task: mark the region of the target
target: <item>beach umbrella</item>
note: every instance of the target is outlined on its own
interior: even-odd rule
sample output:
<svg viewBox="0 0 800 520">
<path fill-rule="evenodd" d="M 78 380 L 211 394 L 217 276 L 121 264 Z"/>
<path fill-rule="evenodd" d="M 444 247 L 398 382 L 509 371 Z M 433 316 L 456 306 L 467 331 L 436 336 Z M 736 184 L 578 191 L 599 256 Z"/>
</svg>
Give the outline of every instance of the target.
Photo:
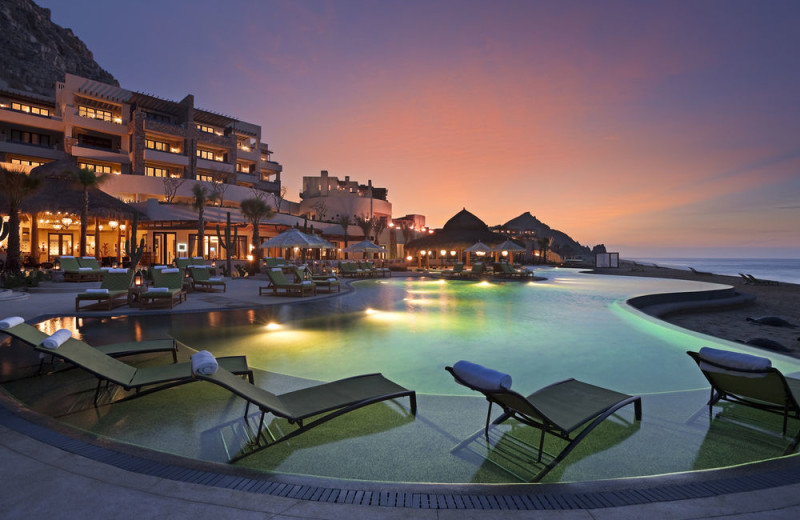
<svg viewBox="0 0 800 520">
<path fill-rule="evenodd" d="M 299 247 L 303 253 L 303 258 L 305 258 L 305 249 L 325 249 L 334 248 L 334 245 L 314 235 L 307 234 L 293 228 L 282 233 L 265 241 L 261 245 L 262 248 L 277 248 L 282 249 Z"/>
<path fill-rule="evenodd" d="M 467 253 L 466 258 L 466 265 L 469 266 L 470 262 L 470 253 L 476 253 L 485 254 L 490 253 L 494 250 L 482 242 L 479 241 L 469 247 L 463 250 Z"/>
<path fill-rule="evenodd" d="M 343 249 L 344 252 L 380 253 L 385 253 L 386 251 L 384 248 L 368 240 L 364 240 L 355 244 L 353 244 Z"/>
<path fill-rule="evenodd" d="M 513 253 L 526 250 L 525 248 L 519 245 L 511 240 L 506 240 L 506 241 L 493 248 L 497 260 L 498 255 L 504 251 L 511 253 L 511 258 L 513 261 Z"/>
</svg>

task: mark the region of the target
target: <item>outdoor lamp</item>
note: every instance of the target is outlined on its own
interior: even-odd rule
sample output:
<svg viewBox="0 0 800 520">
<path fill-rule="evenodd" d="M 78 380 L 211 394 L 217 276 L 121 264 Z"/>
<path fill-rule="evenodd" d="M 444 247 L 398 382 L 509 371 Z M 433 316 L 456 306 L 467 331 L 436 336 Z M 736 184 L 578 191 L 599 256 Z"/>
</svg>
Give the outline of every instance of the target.
<svg viewBox="0 0 800 520">
<path fill-rule="evenodd" d="M 420 254 L 423 256 L 427 255 L 426 254 L 426 252 L 427 251 L 424 250 L 420 251 Z"/>
<path fill-rule="evenodd" d="M 456 251 L 455 250 L 451 250 L 450 253 L 451 256 L 455 256 L 456 255 Z"/>
<path fill-rule="evenodd" d="M 138 271 L 137 271 L 134 277 L 134 285 L 137 287 L 141 287 L 143 283 L 143 276 L 141 270 L 140 270 Z"/>
<path fill-rule="evenodd" d="M 504 250 L 501 252 L 502 256 L 507 257 L 508 255 L 508 251 L 506 250 Z"/>
<path fill-rule="evenodd" d="M 109 226 L 112 230 L 116 230 L 119 224 L 118 221 L 114 220 L 110 220 L 108 224 Z"/>
<path fill-rule="evenodd" d="M 413 259 L 413 257 L 409 255 L 409 256 L 406 257 L 407 262 L 408 261 L 412 261 Z"/>
<path fill-rule="evenodd" d="M 441 256 L 446 256 L 447 251 L 443 249 L 441 250 L 440 251 Z"/>
</svg>

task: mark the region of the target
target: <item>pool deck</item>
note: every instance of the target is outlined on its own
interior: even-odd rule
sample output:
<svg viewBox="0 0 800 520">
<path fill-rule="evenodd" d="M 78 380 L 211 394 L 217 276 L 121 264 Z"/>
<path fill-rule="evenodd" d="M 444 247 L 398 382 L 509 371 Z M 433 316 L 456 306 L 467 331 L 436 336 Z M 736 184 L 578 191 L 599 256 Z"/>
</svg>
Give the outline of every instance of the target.
<svg viewBox="0 0 800 520">
<path fill-rule="evenodd" d="M 0 456 L 3 462 L 0 492 L 4 518 L 164 518 L 272 518 L 276 519 L 397 518 L 561 518 L 565 519 L 638 518 L 645 517 L 683 519 L 699 518 L 776 519 L 800 517 L 800 460 L 799 456 L 725 470 L 588 483 L 549 484 L 510 490 L 502 486 L 440 486 L 375 484 L 257 476 L 225 466 L 154 456 L 109 442 L 91 442 L 49 425 L 49 420 L 15 406 L 9 399 L 0 399 Z M 92 284 L 58 284 L 22 298 L 0 299 L 0 316 L 20 315 L 30 320 L 51 316 L 74 315 L 75 293 Z M 258 280 L 231 280 L 226 293 L 191 293 L 187 302 L 176 306 L 173 312 L 206 311 L 268 305 L 301 299 L 258 295 Z M 135 314 L 159 311 L 142 311 L 123 306 L 111 314 Z M 78 315 L 107 315 L 93 312 Z"/>
</svg>

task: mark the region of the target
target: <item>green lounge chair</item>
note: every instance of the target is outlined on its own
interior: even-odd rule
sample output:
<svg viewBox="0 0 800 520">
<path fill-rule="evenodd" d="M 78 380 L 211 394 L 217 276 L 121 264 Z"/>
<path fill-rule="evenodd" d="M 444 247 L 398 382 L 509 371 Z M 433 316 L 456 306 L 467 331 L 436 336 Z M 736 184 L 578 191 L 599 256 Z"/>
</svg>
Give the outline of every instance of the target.
<svg viewBox="0 0 800 520">
<path fill-rule="evenodd" d="M 76 295 L 75 304 L 75 311 L 80 311 L 80 301 L 87 301 L 98 302 L 92 305 L 98 305 L 101 303 L 105 303 L 108 310 L 112 309 L 116 306 L 127 303 L 128 297 L 128 290 L 133 280 L 134 271 L 127 269 L 112 269 L 104 272 L 101 284 L 100 289 L 90 289 Z"/>
<path fill-rule="evenodd" d="M 102 273 L 99 268 L 96 270 L 89 266 L 82 267 L 79 262 L 78 259 L 73 256 L 61 256 L 57 258 L 64 276 L 64 281 L 74 282 L 93 281 L 97 281 L 101 279 Z"/>
<path fill-rule="evenodd" d="M 94 403 L 96 407 L 103 382 L 114 384 L 126 390 L 134 390 L 136 397 L 164 389 L 196 381 L 193 375 L 191 362 L 176 363 L 165 365 L 142 367 L 138 368 L 114 358 L 79 340 L 71 338 L 56 348 L 52 349 L 38 345 L 34 347 L 39 352 L 57 357 L 87 371 L 97 377 L 98 381 L 94 397 Z M 245 355 L 217 358 L 218 365 L 231 373 L 248 376 L 252 380 L 252 370 L 248 367 Z"/>
<path fill-rule="evenodd" d="M 293 283 L 288 281 L 281 268 L 276 267 L 266 271 L 271 283 L 271 285 L 259 287 L 259 295 L 263 295 L 264 292 L 271 290 L 274 295 L 291 295 L 296 294 L 302 297 L 307 295 L 316 295 L 316 285 L 311 281 L 304 281 L 297 283 Z"/>
<path fill-rule="evenodd" d="M 453 267 L 453 269 L 444 270 L 441 275 L 446 278 L 456 278 L 461 277 L 464 271 L 464 262 L 457 262 Z"/>
<path fill-rule="evenodd" d="M 184 275 L 179 269 L 175 268 L 151 269 L 154 286 L 140 295 L 139 300 L 140 308 L 148 308 L 168 305 L 170 309 L 174 307 L 175 302 L 180 303 L 186 299 L 186 292 L 183 287 Z"/>
<path fill-rule="evenodd" d="M 175 339 L 168 339 L 150 340 L 118 343 L 95 346 L 98 351 L 111 357 L 122 357 L 131 355 L 162 352 L 170 352 L 173 358 L 173 362 L 177 362 L 177 343 Z M 23 322 L 7 328 L 1 325 L 6 321 L 15 318 L 6 318 L 6 320 L 0 320 L 0 331 L 33 347 L 41 344 L 49 335 L 29 324 Z"/>
<path fill-rule="evenodd" d="M 226 282 L 221 278 L 215 277 L 211 277 L 209 268 L 205 266 L 190 265 L 189 268 L 193 289 L 200 291 L 215 291 L 221 289 L 221 292 L 226 292 Z"/>
<path fill-rule="evenodd" d="M 246 401 L 244 416 L 246 422 L 251 403 L 261 411 L 257 433 L 248 446 L 229 461 L 232 462 L 303 433 L 321 424 L 358 408 L 383 401 L 409 396 L 411 413 L 416 416 L 416 396 L 414 390 L 409 390 L 387 379 L 380 373 L 357 376 L 315 386 L 279 395 L 274 394 L 240 378 L 221 367 L 212 375 L 194 374 L 197 379 L 213 383 L 225 388 Z M 264 423 L 264 416 L 268 413 L 286 419 L 292 424 L 296 424 L 298 428 L 277 438 Z M 311 422 L 304 423 L 305 419 L 314 418 Z"/>
<path fill-rule="evenodd" d="M 181 270 L 185 270 L 191 265 L 200 265 L 198 264 L 194 264 L 190 258 L 186 257 L 177 257 L 174 262 L 176 267 Z"/>
<path fill-rule="evenodd" d="M 800 373 L 785 376 L 777 369 L 772 367 L 770 359 L 757 356 L 712 348 L 704 347 L 698 352 L 687 351 L 687 354 L 697 363 L 700 370 L 711 385 L 710 398 L 707 404 L 710 416 L 713 406 L 721 400 L 735 403 L 783 415 L 783 435 L 786 435 L 789 417 L 800 418 Z M 800 432 L 786 451 L 787 455 L 794 450 L 800 440 Z"/>
<path fill-rule="evenodd" d="M 538 481 L 570 453 L 592 430 L 622 407 L 633 403 L 635 420 L 641 421 L 641 397 L 627 395 L 573 379 L 562 381 L 545 387 L 525 397 L 510 389 L 512 379 L 508 375 L 465 361 L 460 361 L 447 369 L 458 383 L 483 394 L 489 402 L 485 428 L 476 432 L 453 448 L 451 452 L 458 451 L 483 433 L 488 438 L 490 426 L 496 426 L 512 418 L 522 423 L 541 430 L 538 452 L 537 463 L 542 463 L 545 434 L 549 433 L 569 443 L 545 465 L 533 479 Z M 504 412 L 490 424 L 491 410 L 496 402 Z M 580 429 L 576 436 L 571 436 Z"/>
<path fill-rule="evenodd" d="M 340 275 L 347 277 L 361 278 L 369 276 L 353 262 L 340 262 L 339 265 Z"/>
<path fill-rule="evenodd" d="M 301 266 L 299 267 L 294 267 L 294 271 L 297 282 L 310 281 L 314 283 L 318 291 L 323 288 L 328 292 L 332 293 L 334 288 L 340 293 L 340 281 L 333 275 L 314 275 L 308 270 L 306 266 Z"/>
<path fill-rule="evenodd" d="M 465 271 L 462 273 L 462 277 L 473 279 L 477 279 L 485 274 L 485 265 L 481 262 L 476 262 L 471 267 L 470 271 Z"/>
<path fill-rule="evenodd" d="M 80 267 L 85 268 L 90 268 L 95 271 L 101 271 L 101 268 L 96 258 L 92 256 L 85 256 L 83 257 L 79 257 L 76 259 Z"/>
</svg>

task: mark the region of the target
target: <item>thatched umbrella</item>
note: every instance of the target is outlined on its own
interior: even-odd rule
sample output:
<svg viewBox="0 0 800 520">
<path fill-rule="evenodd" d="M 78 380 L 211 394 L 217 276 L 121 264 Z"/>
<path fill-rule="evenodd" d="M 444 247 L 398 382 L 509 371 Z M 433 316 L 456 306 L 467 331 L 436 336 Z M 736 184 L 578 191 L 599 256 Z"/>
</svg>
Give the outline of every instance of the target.
<svg viewBox="0 0 800 520">
<path fill-rule="evenodd" d="M 21 205 L 21 211 L 33 216 L 33 230 L 37 229 L 36 214 L 47 212 L 80 215 L 84 202 L 83 190 L 74 183 L 69 173 L 75 169 L 75 165 L 68 161 L 56 161 L 34 168 L 29 175 L 33 177 L 38 177 L 42 179 L 41 188 Z M 129 220 L 136 212 L 135 208 L 96 188 L 90 192 L 89 201 L 88 216 L 96 218 Z M 38 243 L 38 237 L 32 236 L 32 248 Z M 95 250 L 98 254 L 97 244 Z"/>
<path fill-rule="evenodd" d="M 501 243 L 507 239 L 504 235 L 492 232 L 484 222 L 465 209 L 463 209 L 446 222 L 441 230 L 437 230 L 432 234 L 409 242 L 404 248 L 412 254 L 416 254 L 422 251 L 454 250 L 458 252 L 457 256 L 460 258 L 465 249 L 480 241 L 492 246 Z"/>
<path fill-rule="evenodd" d="M 277 248 L 281 249 L 297 247 L 301 249 L 303 260 L 305 260 L 305 253 L 306 249 L 325 249 L 334 248 L 334 245 L 315 235 L 304 233 L 296 229 L 290 229 L 261 243 L 261 248 Z"/>
</svg>

